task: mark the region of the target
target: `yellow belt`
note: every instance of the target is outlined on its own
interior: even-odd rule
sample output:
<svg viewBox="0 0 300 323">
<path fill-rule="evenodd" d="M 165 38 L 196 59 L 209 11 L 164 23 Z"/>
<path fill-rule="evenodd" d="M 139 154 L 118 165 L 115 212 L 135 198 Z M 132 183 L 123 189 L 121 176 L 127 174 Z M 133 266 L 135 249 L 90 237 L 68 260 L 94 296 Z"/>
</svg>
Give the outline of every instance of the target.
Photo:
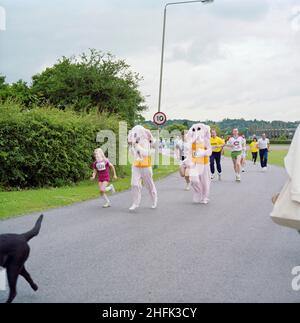
<svg viewBox="0 0 300 323">
<path fill-rule="evenodd" d="M 152 163 L 151 161 L 151 157 L 149 156 L 145 157 L 144 157 L 142 161 L 138 161 L 134 162 L 134 166 L 140 168 L 144 168 L 151 167 Z"/>
<path fill-rule="evenodd" d="M 197 155 L 197 151 L 201 149 L 201 150 L 206 149 L 204 144 L 198 144 L 194 143 L 193 145 L 192 143 L 192 159 L 193 163 L 197 164 L 208 165 L 209 163 L 209 158 L 208 156 L 198 157 Z"/>
</svg>

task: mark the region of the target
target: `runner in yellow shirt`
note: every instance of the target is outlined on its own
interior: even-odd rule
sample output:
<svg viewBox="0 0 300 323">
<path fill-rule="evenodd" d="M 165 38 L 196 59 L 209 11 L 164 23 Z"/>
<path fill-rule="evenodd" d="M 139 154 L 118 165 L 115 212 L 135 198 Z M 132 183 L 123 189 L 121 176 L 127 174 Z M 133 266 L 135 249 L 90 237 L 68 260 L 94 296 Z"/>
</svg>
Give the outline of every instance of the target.
<svg viewBox="0 0 300 323">
<path fill-rule="evenodd" d="M 210 158 L 210 160 L 211 178 L 214 179 L 215 173 L 215 162 L 216 162 L 219 180 L 221 180 L 222 169 L 221 164 L 221 156 L 223 148 L 225 144 L 225 142 L 222 138 L 218 137 L 215 129 L 211 129 L 211 138 L 212 154 Z"/>
<path fill-rule="evenodd" d="M 252 160 L 254 164 L 255 166 L 256 164 L 256 163 L 258 155 L 259 150 L 258 146 L 258 142 L 256 137 L 253 137 L 253 139 L 251 143 L 250 142 L 250 147 L 252 155 Z"/>
</svg>

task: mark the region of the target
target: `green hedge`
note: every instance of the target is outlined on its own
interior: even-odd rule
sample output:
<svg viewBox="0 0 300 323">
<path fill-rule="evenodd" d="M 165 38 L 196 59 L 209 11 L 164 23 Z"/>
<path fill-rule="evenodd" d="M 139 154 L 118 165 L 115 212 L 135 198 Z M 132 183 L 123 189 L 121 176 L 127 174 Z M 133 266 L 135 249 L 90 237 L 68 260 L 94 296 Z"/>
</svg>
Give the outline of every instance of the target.
<svg viewBox="0 0 300 323">
<path fill-rule="evenodd" d="M 285 140 L 275 139 L 271 139 L 270 142 L 271 144 L 286 145 L 290 145 L 292 140 Z"/>
<path fill-rule="evenodd" d="M 91 175 L 92 154 L 97 145 L 96 140 L 97 130 L 108 129 L 117 130 L 118 122 L 115 118 L 105 116 L 89 115 L 81 116 L 69 111 L 65 112 L 50 108 L 35 108 L 31 110 L 24 111 L 17 104 L 5 104 L 0 106 L 0 185 L 1 189 L 53 186 L 60 186 L 77 182 L 86 178 Z"/>
</svg>

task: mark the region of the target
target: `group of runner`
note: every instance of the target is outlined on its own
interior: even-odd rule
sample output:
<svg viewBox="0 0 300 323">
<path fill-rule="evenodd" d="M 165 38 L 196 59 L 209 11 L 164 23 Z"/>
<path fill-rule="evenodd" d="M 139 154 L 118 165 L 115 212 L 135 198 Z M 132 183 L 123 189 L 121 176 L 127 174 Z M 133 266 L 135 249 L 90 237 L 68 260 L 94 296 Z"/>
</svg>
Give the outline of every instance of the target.
<svg viewBox="0 0 300 323">
<path fill-rule="evenodd" d="M 219 181 L 222 179 L 222 155 L 224 155 L 224 149 L 227 148 L 231 151 L 231 156 L 236 179 L 239 183 L 241 180 L 241 173 L 245 171 L 245 168 L 247 156 L 247 142 L 245 136 L 240 134 L 238 129 L 236 127 L 227 141 L 223 138 L 217 135 L 217 131 L 214 129 L 211 130 L 211 135 L 210 144 L 212 148 L 212 153 L 210 157 L 210 171 L 212 180 L 215 178 L 216 170 Z M 107 208 L 111 206 L 110 201 L 107 195 L 108 192 L 115 192 L 114 186 L 110 182 L 110 169 L 113 173 L 114 180 L 118 179 L 114 165 L 105 157 L 103 150 L 99 148 L 94 151 L 95 160 L 92 166 L 93 172 L 91 180 L 94 180 L 98 174 L 99 187 L 100 193 L 106 203 L 102 207 Z M 270 142 L 264 133 L 259 140 L 254 135 L 250 144 L 252 156 L 252 160 L 255 165 L 259 154 L 260 156 L 261 166 L 264 171 L 267 169 L 268 155 L 270 147 Z M 190 191 L 190 180 L 189 167 L 187 167 L 184 161 L 186 160 L 189 149 L 189 144 L 186 140 L 186 133 L 183 131 L 180 138 L 175 142 L 175 150 L 180 161 L 180 175 L 185 179 L 186 185 L 185 189 Z"/>
<path fill-rule="evenodd" d="M 236 128 L 232 130 L 232 134 L 226 141 L 224 138 L 217 135 L 217 131 L 214 129 L 211 130 L 211 138 L 210 142 L 212 147 L 212 153 L 210 157 L 210 162 L 211 180 L 215 179 L 216 173 L 220 181 L 222 178 L 222 158 L 226 147 L 231 151 L 231 158 L 232 158 L 236 181 L 241 182 L 241 173 L 245 171 L 247 156 L 247 141 L 244 135 L 240 134 L 238 129 Z M 266 135 L 267 134 L 262 134 L 261 138 L 259 139 L 254 135 L 249 146 L 252 156 L 252 161 L 254 165 L 257 163 L 258 155 L 260 156 L 261 167 L 263 171 L 267 171 L 268 155 L 270 147 L 270 142 Z M 190 189 L 189 169 L 185 165 L 183 162 L 186 158 L 186 153 L 188 150 L 188 144 L 185 139 L 185 131 L 183 131 L 180 139 L 176 141 L 175 148 L 178 158 L 181 162 L 180 169 L 180 175 L 185 178 L 186 184 L 186 190 Z"/>
</svg>

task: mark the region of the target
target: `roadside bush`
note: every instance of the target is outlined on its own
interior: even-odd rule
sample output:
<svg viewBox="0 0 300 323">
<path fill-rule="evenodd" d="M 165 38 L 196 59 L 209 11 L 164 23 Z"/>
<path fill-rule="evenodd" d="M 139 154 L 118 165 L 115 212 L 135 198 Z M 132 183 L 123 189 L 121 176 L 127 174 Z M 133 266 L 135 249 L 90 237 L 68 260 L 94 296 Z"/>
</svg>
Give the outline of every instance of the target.
<svg viewBox="0 0 300 323">
<path fill-rule="evenodd" d="M 286 139 L 288 140 L 272 139 L 270 139 L 270 144 L 273 145 L 271 144 L 282 145 L 289 145 L 291 144 L 291 140 Z M 251 140 L 247 140 L 247 144 L 249 144 L 253 141 Z"/>
<path fill-rule="evenodd" d="M 117 132 L 118 126 L 118 121 L 116 117 L 109 117 L 105 115 L 91 114 L 82 116 L 70 111 L 62 111 L 51 108 L 34 108 L 30 110 L 23 110 L 18 104 L 8 103 L 0 106 L 0 188 L 19 188 L 53 186 L 60 186 L 75 183 L 90 176 L 93 150 L 97 147 L 96 138 L 97 132 L 102 129 L 110 129 Z"/>
<path fill-rule="evenodd" d="M 271 144 L 286 145 L 290 145 L 292 140 L 287 139 L 285 140 L 275 139 L 271 139 L 270 142 Z"/>
</svg>

